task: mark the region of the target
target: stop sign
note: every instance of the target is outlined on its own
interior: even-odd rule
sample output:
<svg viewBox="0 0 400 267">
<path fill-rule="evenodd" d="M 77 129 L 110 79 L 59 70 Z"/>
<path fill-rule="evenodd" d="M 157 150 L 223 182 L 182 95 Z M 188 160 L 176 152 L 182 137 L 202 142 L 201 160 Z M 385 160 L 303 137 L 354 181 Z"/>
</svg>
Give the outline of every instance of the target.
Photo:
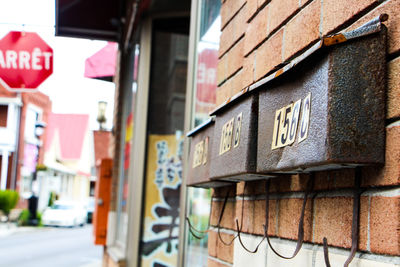
<svg viewBox="0 0 400 267">
<path fill-rule="evenodd" d="M 36 88 L 48 77 L 53 73 L 53 50 L 42 40 L 38 34 L 31 32 L 22 32 L 10 31 L 4 38 L 0 40 L 0 81 L 4 87 L 12 91 L 31 91 Z"/>
</svg>

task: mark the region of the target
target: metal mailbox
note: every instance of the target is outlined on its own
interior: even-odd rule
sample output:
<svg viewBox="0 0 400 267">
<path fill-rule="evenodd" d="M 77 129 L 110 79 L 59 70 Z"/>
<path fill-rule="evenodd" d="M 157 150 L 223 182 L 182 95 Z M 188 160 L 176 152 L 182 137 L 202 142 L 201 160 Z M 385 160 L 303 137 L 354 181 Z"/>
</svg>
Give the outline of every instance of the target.
<svg viewBox="0 0 400 267">
<path fill-rule="evenodd" d="M 188 133 L 187 132 L 187 136 L 192 138 L 191 142 L 190 151 L 188 171 L 186 184 L 189 186 L 202 187 L 208 188 L 228 185 L 232 184 L 228 182 L 216 181 L 210 181 L 210 158 L 212 149 L 212 145 L 214 138 L 214 118 L 209 119 Z"/>
<path fill-rule="evenodd" d="M 212 180 L 225 180 L 235 182 L 241 180 L 256 180 L 265 177 L 256 173 L 257 139 L 258 96 L 256 92 L 240 99 L 241 101 L 230 104 L 229 103 L 216 110 L 211 114 L 216 115 L 216 120 L 214 130 L 214 141 L 212 145 L 210 171 L 210 176 Z"/>
<path fill-rule="evenodd" d="M 385 135 L 386 41 L 386 35 L 383 31 L 378 34 L 374 34 L 337 45 L 321 49 L 289 71 L 260 88 L 259 94 L 257 165 L 257 171 L 263 173 L 293 173 L 332 169 L 363 165 L 384 163 Z"/>
</svg>

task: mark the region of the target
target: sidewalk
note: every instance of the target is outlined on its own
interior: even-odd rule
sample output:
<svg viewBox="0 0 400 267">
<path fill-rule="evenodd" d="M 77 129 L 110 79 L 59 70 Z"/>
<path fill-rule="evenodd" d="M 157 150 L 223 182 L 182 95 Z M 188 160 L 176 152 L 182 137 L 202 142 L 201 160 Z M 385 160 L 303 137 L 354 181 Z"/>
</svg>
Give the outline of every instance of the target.
<svg viewBox="0 0 400 267">
<path fill-rule="evenodd" d="M 0 222 L 0 238 L 2 237 L 11 235 L 16 233 L 25 232 L 37 231 L 42 229 L 42 227 L 24 226 L 18 227 L 17 224 L 12 222 L 8 223 Z"/>
</svg>

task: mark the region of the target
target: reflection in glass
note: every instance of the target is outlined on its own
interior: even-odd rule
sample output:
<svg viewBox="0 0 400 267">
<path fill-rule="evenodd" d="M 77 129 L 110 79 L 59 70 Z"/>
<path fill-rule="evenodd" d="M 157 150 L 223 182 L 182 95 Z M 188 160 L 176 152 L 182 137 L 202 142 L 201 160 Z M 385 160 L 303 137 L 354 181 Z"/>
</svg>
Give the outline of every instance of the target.
<svg viewBox="0 0 400 267">
<path fill-rule="evenodd" d="M 219 13 L 221 1 L 216 0 L 208 0 L 202 2 L 202 20 L 200 24 L 200 36 L 197 45 L 197 71 L 195 95 L 195 127 L 208 118 L 209 112 L 215 107 L 216 101 L 217 77 L 218 49 L 219 49 L 220 29 L 221 23 Z"/>
<path fill-rule="evenodd" d="M 142 222 L 143 228 L 140 247 L 140 267 L 150 267 L 177 266 L 178 254 L 179 210 L 180 191 L 182 179 L 183 137 L 187 67 L 188 40 L 187 29 L 176 29 L 170 25 L 188 25 L 188 18 L 173 18 L 175 19 L 155 20 L 153 24 L 152 60 L 151 65 L 147 133 L 147 143 L 143 216 Z"/>
<path fill-rule="evenodd" d="M 201 10 L 201 19 L 199 27 L 199 35 L 197 43 L 197 63 L 195 67 L 196 71 L 196 82 L 194 90 L 195 91 L 193 125 L 195 126 L 199 125 L 209 117 L 209 112 L 216 106 L 217 73 L 218 53 L 219 47 L 221 20 L 220 19 L 220 12 L 221 0 L 204 0 L 200 2 Z M 199 188 L 188 188 L 187 193 L 187 208 L 188 216 L 193 226 L 197 229 L 202 230 L 206 230 L 208 226 L 211 204 L 211 190 Z M 185 253 L 185 266 L 196 267 L 206 267 L 208 256 L 208 240 L 207 235 L 202 239 L 197 239 L 187 232 L 187 237 Z"/>
<path fill-rule="evenodd" d="M 132 100 L 124 106 L 124 113 L 123 117 L 124 121 L 123 126 L 123 134 L 122 136 L 124 141 L 122 149 L 121 160 L 121 171 L 118 189 L 117 226 L 117 243 L 122 247 L 126 244 L 126 240 L 128 227 L 128 212 L 127 208 L 128 198 L 128 188 L 129 170 L 132 166 L 130 167 L 131 149 L 133 138 L 134 116 L 133 112 L 135 107 L 137 82 L 137 72 L 139 53 L 139 46 L 137 43 L 132 57 L 133 63 L 133 78 L 132 89 L 127 94 L 127 98 Z"/>
</svg>

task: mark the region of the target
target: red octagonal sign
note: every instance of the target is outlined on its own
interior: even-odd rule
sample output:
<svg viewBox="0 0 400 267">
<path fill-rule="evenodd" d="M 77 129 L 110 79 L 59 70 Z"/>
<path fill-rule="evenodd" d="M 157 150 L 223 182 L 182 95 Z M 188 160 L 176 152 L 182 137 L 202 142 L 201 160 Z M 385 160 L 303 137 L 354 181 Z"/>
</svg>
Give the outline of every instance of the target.
<svg viewBox="0 0 400 267">
<path fill-rule="evenodd" d="M 30 32 L 22 32 L 10 31 L 4 38 L 0 40 L 0 83 L 6 88 L 12 91 L 31 91 L 36 88 L 48 77 L 53 73 L 53 50 L 42 40 L 38 34 Z"/>
</svg>

